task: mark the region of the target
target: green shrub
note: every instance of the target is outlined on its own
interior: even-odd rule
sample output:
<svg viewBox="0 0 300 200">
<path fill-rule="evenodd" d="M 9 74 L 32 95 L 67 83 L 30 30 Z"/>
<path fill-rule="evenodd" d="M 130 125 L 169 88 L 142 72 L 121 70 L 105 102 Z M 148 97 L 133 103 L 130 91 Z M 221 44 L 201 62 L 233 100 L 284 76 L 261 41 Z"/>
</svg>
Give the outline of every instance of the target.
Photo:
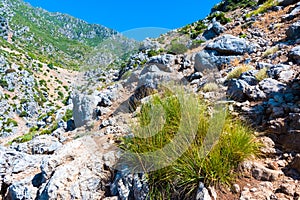
<svg viewBox="0 0 300 200">
<path fill-rule="evenodd" d="M 265 12 L 270 8 L 277 5 L 278 3 L 278 1 L 276 0 L 268 0 L 262 4 L 259 8 L 251 12 L 246 14 L 247 19 L 248 18 L 254 15 L 257 15 Z"/>
<path fill-rule="evenodd" d="M 62 118 L 62 120 L 66 122 L 72 118 L 73 116 L 73 110 L 67 109 L 65 114 Z"/>
<path fill-rule="evenodd" d="M 60 99 L 63 99 L 64 98 L 64 94 L 60 91 L 58 91 L 58 95 Z"/>
<path fill-rule="evenodd" d="M 0 81 L 0 85 L 3 89 L 4 88 L 8 87 L 8 84 L 6 80 L 2 79 Z"/>
<path fill-rule="evenodd" d="M 213 10 L 225 11 L 226 12 L 238 9 L 238 8 L 242 8 L 249 7 L 256 5 L 258 3 L 254 0 L 226 0 L 228 1 L 223 1 L 220 3 L 214 6 Z"/>
<path fill-rule="evenodd" d="M 28 115 L 29 114 L 25 111 L 22 111 L 19 115 L 19 117 L 27 117 Z"/>
<path fill-rule="evenodd" d="M 251 134 L 251 130 L 237 119 L 232 119 L 224 113 L 222 106 L 218 107 L 212 117 L 208 114 L 209 105 L 203 101 L 192 95 L 188 96 L 174 96 L 174 94 L 168 92 L 161 96 L 156 95 L 147 103 L 142 106 L 138 116 L 138 124 L 134 126 L 134 131 L 135 137 L 128 137 L 124 138 L 121 147 L 127 151 L 139 154 L 149 152 L 154 152 L 160 150 L 170 143 L 174 141 L 176 137 L 182 137 L 183 140 L 191 141 L 189 147 L 181 156 L 166 166 L 153 171 L 147 172 L 147 161 L 140 159 L 141 165 L 145 168 L 150 190 L 150 199 L 194 199 L 195 195 L 197 191 L 199 182 L 203 182 L 207 185 L 214 184 L 230 184 L 237 175 L 234 171 L 242 161 L 254 155 L 258 152 L 259 145 L 254 142 L 255 137 Z M 176 148 L 183 148 L 186 143 L 178 143 L 174 146 L 175 152 L 166 152 L 157 159 L 148 160 L 149 164 L 163 164 L 169 160 L 169 157 L 176 154 Z M 163 112 L 158 108 L 162 108 L 165 114 L 163 119 L 161 119 L 159 113 Z M 189 138 L 187 134 L 191 134 L 190 131 L 195 133 L 195 138 Z M 211 144 L 212 148 L 211 151 L 206 151 L 207 144 Z M 219 140 L 215 141 L 217 132 L 220 132 Z M 182 109 L 184 109 L 189 114 L 183 114 Z M 181 129 L 183 136 L 178 135 Z M 195 130 L 190 126 L 196 126 Z M 159 123 L 164 121 L 163 125 Z"/>
<path fill-rule="evenodd" d="M 175 41 L 171 43 L 171 47 L 169 48 L 168 53 L 179 55 L 177 54 L 185 54 L 183 53 L 187 52 L 188 48 L 183 44 Z"/>
<path fill-rule="evenodd" d="M 10 118 L 8 118 L 5 124 L 10 125 L 11 123 L 14 127 L 18 126 L 18 125 L 17 121 L 14 120 Z"/>
<path fill-rule="evenodd" d="M 190 49 L 196 48 L 200 46 L 202 44 L 206 42 L 203 40 L 192 40 L 192 45 L 191 43 Z"/>
<path fill-rule="evenodd" d="M 232 21 L 231 20 L 231 19 L 226 17 L 224 12 L 217 12 L 213 13 L 206 18 L 209 20 L 213 20 L 211 19 L 216 18 L 216 20 L 220 22 L 220 23 L 224 25 Z"/>
<path fill-rule="evenodd" d="M 32 140 L 32 138 L 33 138 L 35 134 L 32 132 L 25 134 L 22 136 L 16 137 L 18 138 L 13 139 L 11 143 L 13 142 L 22 143 Z"/>
<path fill-rule="evenodd" d="M 150 49 L 152 50 L 149 50 L 147 54 L 148 54 L 148 57 L 151 57 L 159 55 L 165 50 L 161 49 L 157 50 L 159 51 L 154 50 Z"/>
</svg>

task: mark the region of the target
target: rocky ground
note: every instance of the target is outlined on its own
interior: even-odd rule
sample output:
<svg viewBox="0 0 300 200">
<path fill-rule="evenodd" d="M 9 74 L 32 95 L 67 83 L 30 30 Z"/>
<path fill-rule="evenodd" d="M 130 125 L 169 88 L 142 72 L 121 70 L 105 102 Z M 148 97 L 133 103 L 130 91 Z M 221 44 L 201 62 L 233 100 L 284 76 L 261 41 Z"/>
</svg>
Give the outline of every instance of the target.
<svg viewBox="0 0 300 200">
<path fill-rule="evenodd" d="M 300 3 L 293 1 L 282 1 L 278 6 L 272 7 L 265 13 L 247 18 L 243 17 L 252 10 L 248 8 L 236 10 L 225 14 L 233 20 L 224 26 L 214 19 L 208 21 L 208 27 L 199 38 L 204 41 L 199 47 L 189 50 L 184 54 L 175 55 L 164 53 L 154 56 L 150 55 L 149 51 L 157 51 L 167 45 L 161 39 L 145 40 L 138 53 L 132 56 L 128 63 L 120 71 L 112 70 L 108 71 L 98 70 L 90 71 L 83 74 L 75 74 L 34 61 L 31 66 L 32 74 L 13 58 L 11 63 L 7 62 L 7 57 L 2 56 L 0 61 L 1 77 L 5 84 L 0 86 L 1 106 L 1 121 L 0 172 L 0 199 L 147 199 L 148 185 L 144 174 L 132 174 L 114 170 L 113 166 L 119 157 L 119 151 L 116 147 L 118 137 L 130 134 L 130 125 L 140 103 L 156 89 L 159 84 L 169 81 L 180 83 L 205 99 L 226 102 L 231 113 L 242 118 L 253 126 L 257 140 L 262 142 L 263 146 L 259 157 L 245 162 L 239 167 L 240 175 L 232 186 L 206 186 L 199 184 L 197 199 L 300 199 L 300 187 L 298 182 L 300 178 L 300 68 Z M 43 87 L 47 88 L 44 105 L 39 105 L 36 98 Z M 57 90 L 60 84 L 65 97 L 70 91 L 70 96 L 64 104 Z M 183 36 L 176 31 L 163 36 L 165 40 Z M 23 137 L 15 138 L 29 132 L 33 137 L 29 140 Z M 42 75 L 48 69 L 53 78 Z M 68 110 L 72 110 L 71 116 L 64 118 Z M 234 73 L 237 68 L 243 68 L 242 72 Z M 36 81 L 39 86 L 31 91 Z M 24 110 L 27 115 L 19 116 Z M 31 127 L 38 127 L 30 132 Z M 55 104 L 61 107 L 54 109 Z M 23 57 L 24 62 L 29 62 Z"/>
</svg>

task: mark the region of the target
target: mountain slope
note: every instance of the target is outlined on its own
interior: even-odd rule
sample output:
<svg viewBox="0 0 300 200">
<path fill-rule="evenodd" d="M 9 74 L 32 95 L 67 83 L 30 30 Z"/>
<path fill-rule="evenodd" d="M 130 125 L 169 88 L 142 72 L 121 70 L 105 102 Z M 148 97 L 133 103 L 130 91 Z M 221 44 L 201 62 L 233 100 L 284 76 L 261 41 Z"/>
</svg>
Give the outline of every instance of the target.
<svg viewBox="0 0 300 200">
<path fill-rule="evenodd" d="M 108 65 L 112 60 L 117 59 L 125 53 L 134 49 L 137 43 L 124 37 L 115 31 L 100 25 L 94 24 L 89 24 L 84 21 L 65 14 L 57 13 L 51 13 L 40 8 L 35 8 L 26 3 L 21 0 L 3 0 L 0 4 L 0 15 L 7 21 L 9 26 L 7 36 L 6 38 L 15 45 L 26 51 L 31 58 L 40 60 L 49 63 L 67 68 L 78 68 L 88 63 L 84 62 L 87 60 L 94 62 L 88 62 L 89 66 Z M 125 47 L 121 52 L 117 52 L 112 48 L 108 49 L 102 57 L 107 59 L 97 59 L 98 55 L 95 52 L 104 41 L 112 38 L 118 44 L 125 46 Z"/>
</svg>

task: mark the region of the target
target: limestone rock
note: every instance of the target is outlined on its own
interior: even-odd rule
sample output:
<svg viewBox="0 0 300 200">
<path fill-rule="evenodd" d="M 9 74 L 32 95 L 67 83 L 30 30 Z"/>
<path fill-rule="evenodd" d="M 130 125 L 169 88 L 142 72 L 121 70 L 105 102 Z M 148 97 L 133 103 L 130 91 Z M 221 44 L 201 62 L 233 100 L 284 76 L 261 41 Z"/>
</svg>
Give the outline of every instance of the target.
<svg viewBox="0 0 300 200">
<path fill-rule="evenodd" d="M 246 53 L 250 53 L 249 54 L 256 51 L 255 46 L 246 40 L 242 38 L 236 37 L 232 35 L 226 34 L 217 38 L 206 46 L 206 49 L 210 50 L 214 50 L 223 55 L 242 55 Z"/>
<path fill-rule="evenodd" d="M 204 185 L 201 181 L 198 187 L 196 198 L 196 200 L 211 200 L 211 198 L 209 194 L 209 192 L 207 188 L 206 189 Z"/>
<path fill-rule="evenodd" d="M 218 36 L 226 30 L 226 28 L 219 23 L 220 22 L 214 21 L 212 23 L 203 34 L 202 36 L 206 39 L 209 40 Z"/>
<path fill-rule="evenodd" d="M 300 38 L 300 33 L 299 35 L 300 29 L 300 21 L 298 21 L 296 22 L 289 27 L 286 32 L 287 38 L 287 39 L 291 40 L 295 40 Z"/>
<path fill-rule="evenodd" d="M 88 95 L 77 93 L 75 93 L 72 99 L 73 103 L 73 116 L 75 125 L 77 128 L 82 126 L 86 124 L 87 122 L 92 120 L 95 116 L 95 114 L 94 110 L 98 104 L 99 100 L 100 100 L 99 97 L 94 96 L 92 95 Z"/>
<path fill-rule="evenodd" d="M 219 69 L 219 70 L 224 66 L 229 64 L 234 60 L 238 58 L 239 57 L 234 55 L 232 56 L 224 56 L 217 52 L 217 51 L 208 50 L 204 50 L 202 51 L 201 51 L 195 55 L 195 66 L 194 64 L 195 71 L 199 72 L 203 72 L 207 70 L 214 70 Z"/>
<path fill-rule="evenodd" d="M 163 54 L 165 55 L 161 55 L 152 57 L 151 58 L 148 62 L 149 65 L 153 65 L 153 64 L 158 67 L 161 71 L 167 72 L 171 72 L 173 71 L 171 67 L 173 64 L 174 66 L 175 57 L 173 55 L 167 54 Z"/>
<path fill-rule="evenodd" d="M 292 48 L 290 52 L 289 53 L 289 58 L 294 61 L 298 64 L 300 64 L 300 46 L 295 46 L 297 47 Z"/>
</svg>

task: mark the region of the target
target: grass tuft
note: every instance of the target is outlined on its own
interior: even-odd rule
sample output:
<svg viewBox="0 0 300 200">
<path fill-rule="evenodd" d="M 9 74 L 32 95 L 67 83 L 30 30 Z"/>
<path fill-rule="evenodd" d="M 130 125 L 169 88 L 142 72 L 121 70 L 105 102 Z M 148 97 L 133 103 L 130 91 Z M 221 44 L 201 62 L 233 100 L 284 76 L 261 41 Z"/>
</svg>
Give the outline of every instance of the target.
<svg viewBox="0 0 300 200">
<path fill-rule="evenodd" d="M 268 78 L 268 76 L 267 72 L 268 68 L 267 67 L 263 67 L 265 68 L 260 69 L 256 75 L 255 76 L 258 81 L 262 81 L 264 79 Z"/>
<path fill-rule="evenodd" d="M 255 68 L 253 67 L 252 66 L 243 64 L 243 65 L 238 66 L 234 68 L 231 72 L 229 72 L 227 76 L 227 80 L 229 80 L 235 78 L 239 78 L 239 77 L 241 74 L 250 70 L 252 70 Z"/>
<path fill-rule="evenodd" d="M 204 93 L 205 92 L 209 92 L 218 91 L 219 89 L 219 87 L 217 83 L 211 82 L 210 83 L 206 83 L 203 88 Z"/>
<path fill-rule="evenodd" d="M 232 118 L 225 113 L 224 106 L 216 106 L 207 103 L 193 95 L 182 95 L 185 99 L 183 106 L 181 97 L 169 92 L 166 94 L 153 96 L 151 100 L 147 103 L 143 104 L 138 115 L 138 122 L 134 127 L 134 131 L 135 137 L 127 137 L 122 140 L 121 148 L 125 150 L 138 154 L 157 151 L 163 148 L 174 141 L 179 134 L 185 134 L 192 130 L 190 126 L 196 125 L 194 138 L 190 142 L 186 151 L 172 162 L 165 166 L 152 171 L 145 171 L 147 176 L 150 190 L 150 199 L 194 199 L 198 188 L 199 182 L 203 182 L 207 185 L 216 184 L 229 184 L 235 179 L 236 175 L 234 171 L 242 161 L 258 153 L 259 145 L 254 142 L 255 138 L 252 134 L 253 131 L 237 119 Z M 168 156 L 172 156 L 173 152 L 167 152 L 157 160 L 149 161 L 154 164 L 167 162 Z M 183 114 L 184 105 L 188 105 L 188 114 Z M 185 148 L 180 144 L 172 147 L 181 148 Z M 211 111 L 212 107 L 216 108 L 212 114 Z M 186 132 L 180 132 L 181 129 L 186 130 Z M 144 162 L 141 158 L 140 162 Z"/>
</svg>

